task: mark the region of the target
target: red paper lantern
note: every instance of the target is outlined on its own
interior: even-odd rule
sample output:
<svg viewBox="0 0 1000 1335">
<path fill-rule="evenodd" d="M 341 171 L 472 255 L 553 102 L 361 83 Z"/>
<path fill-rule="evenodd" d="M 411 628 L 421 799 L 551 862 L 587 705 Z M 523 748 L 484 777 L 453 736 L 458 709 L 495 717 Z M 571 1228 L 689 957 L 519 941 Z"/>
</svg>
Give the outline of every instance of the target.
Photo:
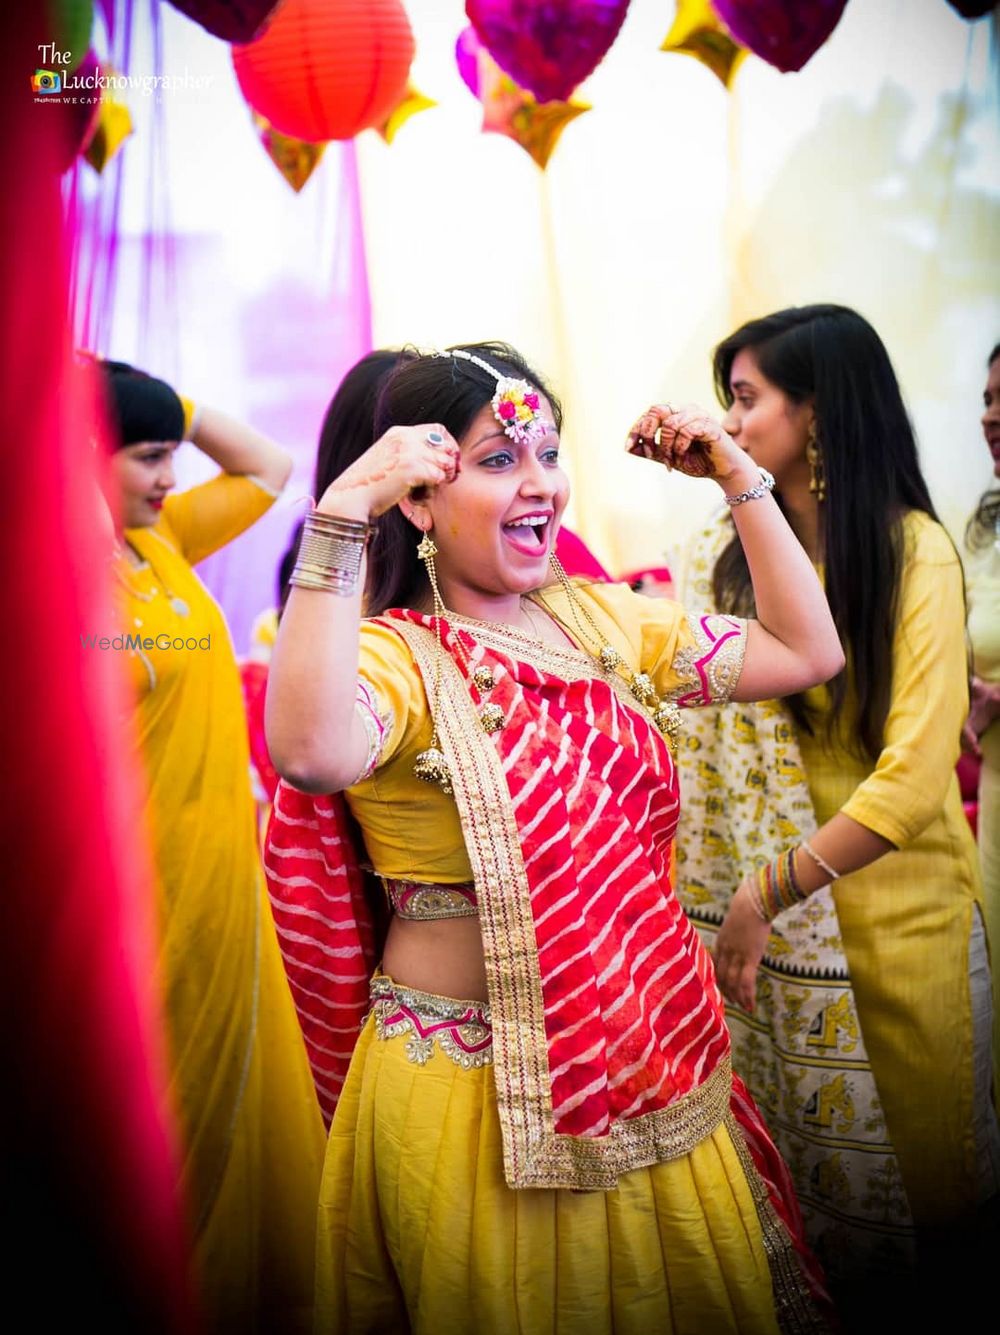
<svg viewBox="0 0 1000 1335">
<path fill-rule="evenodd" d="M 415 47 L 407 15 L 398 0 L 284 0 L 261 36 L 250 44 L 232 47 L 232 57 L 239 85 L 250 106 L 282 133 L 311 143 L 351 138 L 363 129 L 381 124 L 404 94 Z"/>
</svg>

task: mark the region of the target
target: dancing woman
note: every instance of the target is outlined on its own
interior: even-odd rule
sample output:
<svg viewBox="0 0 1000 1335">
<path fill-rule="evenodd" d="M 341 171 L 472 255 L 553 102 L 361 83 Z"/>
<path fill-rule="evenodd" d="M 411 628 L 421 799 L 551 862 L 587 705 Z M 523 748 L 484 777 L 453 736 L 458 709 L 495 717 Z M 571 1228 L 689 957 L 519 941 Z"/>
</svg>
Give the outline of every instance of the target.
<svg viewBox="0 0 1000 1335">
<path fill-rule="evenodd" d="M 631 448 L 689 473 L 712 477 L 728 500 L 754 571 L 759 619 L 687 616 L 679 606 L 611 584 L 572 584 L 550 558 L 569 493 L 559 454 L 560 405 L 535 372 L 506 345 L 482 344 L 414 358 L 394 372 L 381 396 L 377 443 L 331 482 L 308 521 L 271 668 L 268 740 L 281 773 L 267 855 L 272 893 L 310 941 L 297 962 L 331 1017 L 330 1081 L 343 1081 L 328 1146 L 318 1228 L 318 1331 L 715 1332 L 821 1328 L 822 1293 L 811 1256 L 797 1249 L 798 1215 L 783 1166 L 729 1062 L 729 1043 L 711 963 L 670 890 L 669 869 L 678 805 L 672 749 L 684 706 L 802 689 L 838 671 L 843 658 L 816 575 L 770 496 L 771 480 L 704 414 L 653 408 L 632 429 Z M 374 867 L 393 911 L 380 960 L 357 862 Z M 350 849 L 352 821 L 363 843 Z"/>
</svg>

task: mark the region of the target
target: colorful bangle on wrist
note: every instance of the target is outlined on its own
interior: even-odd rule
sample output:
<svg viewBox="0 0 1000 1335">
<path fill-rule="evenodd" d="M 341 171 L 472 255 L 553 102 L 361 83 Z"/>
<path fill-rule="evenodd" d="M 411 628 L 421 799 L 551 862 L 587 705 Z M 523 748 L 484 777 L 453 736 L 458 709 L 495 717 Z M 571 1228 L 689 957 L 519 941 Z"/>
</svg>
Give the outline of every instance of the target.
<svg viewBox="0 0 1000 1335">
<path fill-rule="evenodd" d="M 797 846 L 780 853 L 772 862 L 759 868 L 755 874 L 754 887 L 754 905 L 763 920 L 771 923 L 778 914 L 809 897 L 800 885 L 795 869 L 794 859 Z"/>
</svg>

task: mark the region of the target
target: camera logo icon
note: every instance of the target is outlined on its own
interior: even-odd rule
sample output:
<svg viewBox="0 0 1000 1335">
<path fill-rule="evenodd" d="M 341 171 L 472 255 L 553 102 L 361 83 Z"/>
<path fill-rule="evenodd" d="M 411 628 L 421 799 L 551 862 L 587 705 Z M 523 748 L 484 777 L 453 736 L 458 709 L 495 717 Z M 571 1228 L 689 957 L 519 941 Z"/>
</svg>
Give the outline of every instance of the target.
<svg viewBox="0 0 1000 1335">
<path fill-rule="evenodd" d="M 59 94 L 62 89 L 62 77 L 59 73 L 43 69 L 36 69 L 31 79 L 33 93 L 44 95 L 49 94 Z"/>
</svg>

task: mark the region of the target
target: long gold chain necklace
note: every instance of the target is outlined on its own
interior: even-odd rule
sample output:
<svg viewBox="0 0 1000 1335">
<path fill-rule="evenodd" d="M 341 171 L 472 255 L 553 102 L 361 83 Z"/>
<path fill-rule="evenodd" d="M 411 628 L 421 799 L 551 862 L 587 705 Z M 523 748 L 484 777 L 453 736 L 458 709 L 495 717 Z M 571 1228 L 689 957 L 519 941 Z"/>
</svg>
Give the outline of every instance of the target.
<svg viewBox="0 0 1000 1335">
<path fill-rule="evenodd" d="M 583 602 L 579 599 L 562 565 L 552 552 L 550 563 L 567 597 L 571 613 L 587 655 L 598 663 L 605 676 L 617 675 L 624 678 L 634 699 L 646 710 L 674 754 L 681 725 L 680 711 L 672 702 L 659 698 L 648 673 L 633 671 L 602 633 Z M 417 755 L 413 768 L 414 776 L 420 780 L 439 785 L 447 795 L 453 792 L 450 768 L 440 746 L 437 721 L 441 695 L 441 668 L 444 653 L 440 623 L 449 616 L 440 593 L 435 569 L 436 545 L 426 532 L 416 550 L 426 567 L 432 592 L 434 629 L 436 644 L 434 683 L 432 687 L 432 734 L 429 747 Z M 494 672 L 484 664 L 472 670 L 471 660 L 456 630 L 451 637 L 465 676 L 475 687 L 481 698 L 489 693 L 495 684 Z M 478 708 L 480 724 L 487 733 L 493 733 L 504 726 L 506 719 L 503 709 L 492 701 Z M 504 627 L 506 632 L 529 643 L 542 643 L 514 627 Z M 496 623 L 477 623 L 474 618 L 455 616 L 456 621 L 496 629 Z M 542 599 L 543 608 L 558 624 L 561 620 Z M 589 631 L 581 622 L 578 609 L 588 623 Z"/>
<path fill-rule="evenodd" d="M 578 596 L 555 553 L 550 555 L 550 564 L 565 593 L 574 623 L 591 656 L 597 661 L 605 675 L 618 674 L 624 678 L 634 699 L 650 714 L 657 729 L 664 735 L 673 752 L 682 724 L 680 711 L 675 704 L 658 696 L 648 673 L 633 671 L 616 648 L 608 642 L 584 603 Z M 553 616 L 558 615 L 542 600 L 545 607 Z M 586 629 L 582 623 L 578 611 L 588 624 Z"/>
</svg>

